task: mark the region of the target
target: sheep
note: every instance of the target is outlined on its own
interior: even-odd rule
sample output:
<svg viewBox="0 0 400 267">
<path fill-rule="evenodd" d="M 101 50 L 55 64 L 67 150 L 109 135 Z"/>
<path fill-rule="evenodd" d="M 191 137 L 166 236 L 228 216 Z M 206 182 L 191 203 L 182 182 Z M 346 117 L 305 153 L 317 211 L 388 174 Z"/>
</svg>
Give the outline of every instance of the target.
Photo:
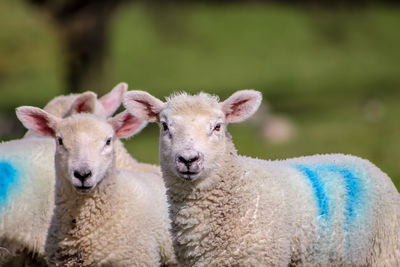
<svg viewBox="0 0 400 267">
<path fill-rule="evenodd" d="M 86 102 L 92 100 L 92 95 L 95 95 L 95 93 L 88 91 L 81 94 L 60 95 L 56 97 L 46 104 L 43 109 L 51 114 L 61 118 L 66 117 L 74 113 L 81 112 L 87 112 L 87 107 Z M 125 83 L 120 83 L 112 89 L 110 93 L 107 94 L 95 102 L 95 108 L 94 112 L 100 117 L 106 118 L 114 113 L 119 106 L 121 101 L 122 94 L 127 91 L 128 85 Z M 32 130 L 28 130 L 24 136 L 24 138 L 38 137 L 42 137 L 41 135 Z"/>
<path fill-rule="evenodd" d="M 94 105 L 95 105 L 94 113 L 103 118 L 106 118 L 112 115 L 119 107 L 122 99 L 122 94 L 127 91 L 128 87 L 127 83 L 119 83 L 107 94 L 102 97 L 97 101 L 93 96 L 97 97 L 95 93 L 88 91 L 81 94 L 74 94 L 57 96 L 48 103 L 44 108 L 44 110 L 58 117 L 66 117 L 74 113 L 87 112 L 87 103 L 91 101 L 95 101 Z M 123 167 L 129 170 L 142 171 L 159 172 L 159 167 L 155 165 L 139 162 L 130 156 L 120 140 L 119 139 L 116 145 L 118 161 L 121 165 Z M 29 129 L 23 138 L 40 137 L 42 136 Z"/>
<path fill-rule="evenodd" d="M 105 121 L 89 113 L 78 113 L 65 118 L 59 118 L 39 108 L 25 106 L 17 108 L 17 116 L 25 127 L 43 135 L 53 137 L 56 143 L 55 156 L 55 171 L 56 175 L 55 192 L 55 206 L 45 246 L 46 257 L 51 266 L 157 266 L 161 264 L 173 265 L 175 261 L 169 230 L 168 210 L 165 189 L 154 185 L 159 178 L 155 173 L 131 172 L 116 168 L 115 159 L 115 139 L 128 137 L 140 131 L 147 123 L 125 111 L 110 119 Z"/>
<path fill-rule="evenodd" d="M 203 93 L 194 96 L 183 93 L 170 96 L 165 103 L 144 91 L 129 91 L 124 94 L 124 107 L 134 115 L 146 120 L 160 123 L 160 146 L 159 151 L 162 174 L 167 188 L 174 246 L 178 262 L 184 266 L 400 266 L 400 196 L 389 177 L 369 161 L 350 155 L 337 154 L 315 155 L 276 161 L 261 160 L 238 155 L 227 128 L 227 124 L 244 121 L 256 111 L 262 100 L 261 93 L 253 90 L 241 90 L 220 103 L 218 97 Z"/>
<path fill-rule="evenodd" d="M 45 265 L 44 258 L 44 244 L 54 205 L 54 190 L 55 176 L 52 156 L 55 150 L 54 141 L 49 137 L 43 137 L 29 129 L 23 139 L 5 142 L 0 144 L 0 249 L 4 252 L 0 254 L 0 265 L 14 266 L 23 265 L 18 263 L 24 261 L 24 265 Z M 116 110 L 122 101 L 122 93 L 126 91 L 128 85 L 121 83 L 115 87 L 112 91 L 98 100 L 96 94 L 89 92 L 83 94 L 57 97 L 46 105 L 45 110 L 59 117 L 64 117 L 79 112 L 86 112 L 90 109 L 98 116 L 104 120 Z M 121 141 L 117 140 L 115 144 L 116 148 L 117 166 L 124 169 L 156 173 L 160 175 L 158 166 L 138 162 L 129 155 Z M 161 177 L 157 184 L 163 184 Z"/>
<path fill-rule="evenodd" d="M 53 139 L 41 137 L 32 130 L 28 130 L 24 138 L 1 143 L 0 148 L 1 181 L 3 185 L 3 189 L 1 193 L 2 201 L 0 205 L 0 246 L 7 252 L 0 257 L 0 264 L 10 266 L 16 266 L 21 261 L 28 265 L 45 265 L 44 257 L 44 244 L 54 205 L 54 169 L 53 164 L 54 160 L 51 156 L 55 150 Z M 50 109 L 54 111 L 57 116 L 65 116 L 53 108 L 62 107 L 67 111 L 71 113 L 86 111 L 88 106 L 94 106 L 99 116 L 106 118 L 104 112 L 105 108 L 96 101 L 97 95 L 91 92 L 86 92 L 80 95 L 73 95 L 66 97 L 57 97 L 49 103 Z M 121 97 L 126 88 L 117 93 Z M 52 109 L 52 103 L 57 103 Z M 71 108 L 66 106 L 67 101 Z M 115 89 L 111 92 L 115 95 Z"/>
</svg>

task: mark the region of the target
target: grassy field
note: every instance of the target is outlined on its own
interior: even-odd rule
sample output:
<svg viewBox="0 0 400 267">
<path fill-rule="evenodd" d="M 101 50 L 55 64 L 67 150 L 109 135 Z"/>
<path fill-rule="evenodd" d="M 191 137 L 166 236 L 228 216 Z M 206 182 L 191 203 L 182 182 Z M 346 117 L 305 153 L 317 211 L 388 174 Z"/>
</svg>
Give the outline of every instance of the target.
<svg viewBox="0 0 400 267">
<path fill-rule="evenodd" d="M 131 4 L 120 9 L 113 22 L 111 34 L 110 53 L 107 60 L 107 77 L 101 77 L 104 81 L 104 90 L 121 81 L 127 81 L 132 88 L 146 90 L 159 97 L 167 96 L 174 91 L 185 90 L 191 92 L 205 91 L 220 95 L 223 100 L 237 89 L 254 88 L 261 91 L 272 112 L 290 117 L 297 129 L 297 134 L 294 139 L 282 144 L 274 144 L 266 141 L 261 134 L 261 126 L 252 122 L 229 126 L 239 153 L 269 159 L 277 159 L 317 153 L 349 153 L 369 159 L 390 175 L 400 189 L 400 65 L 400 10 L 390 7 L 372 7 L 360 10 L 328 10 L 297 8 L 281 6 L 201 6 L 169 7 L 162 12 L 139 4 Z M 48 21 L 42 18 L 38 12 L 26 6 L 20 1 L 0 1 L 0 113 L 12 116 L 15 107 L 21 105 L 34 105 L 43 106 L 49 99 L 62 92 L 61 63 L 57 37 Z M 157 163 L 158 129 L 156 125 L 150 125 L 142 133 L 126 142 L 130 152 L 139 160 Z M 0 137 L 4 140 L 22 136 L 22 129 L 13 136 Z"/>
</svg>

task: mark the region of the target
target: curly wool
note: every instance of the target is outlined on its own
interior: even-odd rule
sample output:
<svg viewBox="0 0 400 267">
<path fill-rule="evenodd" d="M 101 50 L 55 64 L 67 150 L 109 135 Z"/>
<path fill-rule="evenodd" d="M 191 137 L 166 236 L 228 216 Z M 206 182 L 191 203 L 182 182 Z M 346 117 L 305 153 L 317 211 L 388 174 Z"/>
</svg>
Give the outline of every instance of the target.
<svg viewBox="0 0 400 267">
<path fill-rule="evenodd" d="M 169 222 L 165 198 L 162 189 L 154 186 L 153 181 L 159 179 L 156 175 L 118 171 L 118 173 L 113 173 L 98 185 L 95 192 L 89 196 L 77 194 L 69 184 L 62 184 L 62 180 L 56 187 L 56 198 L 57 204 L 46 243 L 46 254 L 51 265 L 60 266 L 159 266 L 161 262 L 165 264 L 173 264 L 174 258 L 168 230 Z"/>
<path fill-rule="evenodd" d="M 187 266 L 285 266 L 289 264 L 299 266 L 338 266 L 342 265 L 363 266 L 397 266 L 400 262 L 400 218 L 399 213 L 400 201 L 398 192 L 388 177 L 368 161 L 356 157 L 337 154 L 333 155 L 320 155 L 277 161 L 267 161 L 238 156 L 231 142 L 228 150 L 222 156 L 223 160 L 215 175 L 199 181 L 189 182 L 178 178 L 162 167 L 171 207 L 172 230 L 174 238 L 174 246 L 180 265 Z M 323 165 L 337 167 L 320 171 L 313 182 L 320 181 L 320 189 L 326 200 L 326 207 L 319 204 L 324 201 L 310 178 L 299 166 L 313 169 Z M 339 171 L 348 169 L 356 174 L 354 183 L 362 184 L 362 188 L 349 187 L 345 181 L 350 179 L 345 171 Z M 323 207 L 330 217 L 325 217 Z"/>
<path fill-rule="evenodd" d="M 55 147 L 54 142 L 51 138 L 43 137 L 30 137 L 32 138 L 9 141 L 0 144 L 0 162 L 6 162 L 16 169 L 17 175 L 16 179 L 8 185 L 7 190 L 1 193 L 0 198 L 4 198 L 4 201 L 0 201 L 0 247 L 6 248 L 7 253 L 0 256 L 6 262 L 15 255 L 23 252 L 31 255 L 26 257 L 32 257 L 37 254 L 39 258 L 43 258 L 44 252 L 44 246 L 49 225 L 54 207 L 54 187 L 55 183 L 54 160 Z M 154 165 L 138 162 L 128 153 L 120 140 L 116 140 L 116 160 L 117 168 L 133 171 L 142 172 L 150 172 L 157 175 L 159 179 L 153 179 L 154 185 L 162 188 L 164 187 L 160 172 L 159 167 Z M 1 177 L 1 183 L 10 179 L 6 172 L 7 177 Z"/>
<path fill-rule="evenodd" d="M 32 253 L 31 258 L 37 253 L 43 256 L 43 248 L 54 205 L 54 198 L 53 194 L 54 188 L 54 141 L 49 138 L 30 138 L 6 142 L 0 144 L 0 161 L 15 172 L 2 172 L 0 184 L 8 183 L 6 189 L 1 192 L 0 211 L 0 246 L 8 250 L 9 254 L 7 258 L 12 258 L 14 255 L 24 253 Z M 4 258 L 3 260 L 4 264 L 8 259 Z"/>
<path fill-rule="evenodd" d="M 37 260 L 44 266 L 44 245 L 54 206 L 54 189 L 55 181 L 54 162 L 55 144 L 52 138 L 39 136 L 29 129 L 29 138 L 26 138 L 0 143 L 0 163 L 4 162 L 16 170 L 17 176 L 12 181 L 9 173 L 3 173 L 0 179 L 0 188 L 3 183 L 7 183 L 7 190 L 0 190 L 0 199 L 4 199 L 0 204 L 0 246 L 4 252 L 0 254 L 0 265 L 8 264 L 10 266 L 20 265 L 21 256 L 27 265 L 38 265 Z M 159 166 L 139 162 L 128 153 L 121 140 L 115 140 L 116 158 L 116 168 L 139 172 L 148 172 L 156 174 L 159 179 L 152 179 L 154 186 L 162 188 L 166 193 Z"/>
</svg>

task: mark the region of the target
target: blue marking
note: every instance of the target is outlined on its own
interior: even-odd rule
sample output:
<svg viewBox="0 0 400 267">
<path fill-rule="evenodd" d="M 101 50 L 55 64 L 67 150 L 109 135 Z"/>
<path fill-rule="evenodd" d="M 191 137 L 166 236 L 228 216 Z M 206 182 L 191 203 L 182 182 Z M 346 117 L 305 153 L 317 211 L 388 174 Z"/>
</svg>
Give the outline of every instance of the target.
<svg viewBox="0 0 400 267">
<path fill-rule="evenodd" d="M 320 238 L 321 236 L 321 243 L 328 242 L 334 237 L 335 229 L 331 227 L 333 221 L 342 220 L 343 225 L 345 248 L 349 253 L 353 248 L 352 237 L 358 233 L 362 234 L 359 226 L 368 223 L 368 216 L 370 216 L 371 204 L 368 196 L 371 189 L 365 181 L 367 178 L 363 169 L 354 165 L 349 166 L 342 164 L 319 163 L 315 164 L 295 165 L 296 169 L 302 172 L 305 178 L 309 180 L 318 203 L 319 212 L 318 221 L 321 227 Z M 337 218 L 331 218 L 334 214 L 342 215 Z"/>
<path fill-rule="evenodd" d="M 296 168 L 302 172 L 307 177 L 311 184 L 318 203 L 319 211 L 319 215 L 326 219 L 329 217 L 329 209 L 330 204 L 335 205 L 335 200 L 332 204 L 329 200 L 329 195 L 336 191 L 341 187 L 344 187 L 346 196 L 345 201 L 345 210 L 343 211 L 345 215 L 345 224 L 347 229 L 362 209 L 363 202 L 362 199 L 365 194 L 361 178 L 355 175 L 353 170 L 336 165 L 321 164 L 313 166 L 300 165 L 296 165 Z M 338 174 L 342 179 L 335 183 L 335 180 L 326 173 L 322 172 L 328 172 Z M 334 206 L 330 208 L 335 208 Z"/>
<path fill-rule="evenodd" d="M 348 169 L 333 165 L 326 165 L 328 166 L 323 166 L 323 168 L 334 173 L 338 173 L 343 176 L 344 180 L 344 184 L 347 195 L 345 211 L 346 218 L 345 222 L 347 226 L 352 220 L 356 214 L 355 210 L 360 203 L 359 199 L 362 192 L 362 187 L 360 182 L 360 178 L 356 177 L 353 172 Z"/>
<path fill-rule="evenodd" d="M 323 185 L 320 180 L 320 178 L 317 173 L 313 171 L 309 168 L 303 165 L 297 165 L 296 168 L 302 172 L 308 178 L 311 183 L 315 195 L 317 199 L 319 210 L 319 215 L 324 218 L 327 218 L 329 214 L 328 213 L 328 199 L 323 187 Z"/>
<path fill-rule="evenodd" d="M 9 162 L 5 161 L 0 161 L 0 207 L 4 205 L 6 202 L 11 190 L 12 190 L 13 186 L 14 185 L 18 182 L 17 179 L 18 178 L 17 171 Z"/>
</svg>

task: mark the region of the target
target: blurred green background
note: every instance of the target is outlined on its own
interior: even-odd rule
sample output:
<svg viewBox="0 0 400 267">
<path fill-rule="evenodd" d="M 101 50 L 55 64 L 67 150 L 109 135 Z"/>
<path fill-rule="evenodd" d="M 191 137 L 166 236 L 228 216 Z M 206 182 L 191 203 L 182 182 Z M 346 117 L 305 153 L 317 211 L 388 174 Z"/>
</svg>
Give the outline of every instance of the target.
<svg viewBox="0 0 400 267">
<path fill-rule="evenodd" d="M 84 77 L 76 83 L 68 82 L 66 71 L 69 51 L 63 44 L 68 36 L 63 29 L 63 23 L 54 19 L 54 14 L 36 4 L 20 0 L 0 1 L 0 140 L 8 140 L 22 137 L 24 130 L 15 118 L 14 109 L 21 105 L 43 106 L 54 97 L 72 90 L 92 90 L 102 95 L 119 82 L 126 81 L 132 89 L 143 89 L 160 98 L 177 91 L 199 92 L 204 91 L 218 95 L 223 99 L 239 89 L 253 88 L 263 92 L 264 104 L 259 113 L 250 121 L 229 127 L 239 153 L 266 159 L 279 159 L 319 153 L 348 153 L 369 159 L 390 175 L 396 186 L 400 186 L 400 9 L 391 3 L 335 6 L 268 3 L 260 2 L 187 3 L 177 2 L 170 4 L 158 2 L 134 1 L 122 2 L 112 9 L 112 15 L 107 18 L 104 52 L 101 59 L 88 67 L 94 70 L 87 73 L 84 67 L 79 72 Z M 132 155 L 141 161 L 158 163 L 158 127 L 150 124 L 142 133 L 125 142 Z M 98 44 L 93 40 L 92 48 L 102 47 L 101 38 Z M 74 27 L 90 22 L 78 22 Z"/>
</svg>

